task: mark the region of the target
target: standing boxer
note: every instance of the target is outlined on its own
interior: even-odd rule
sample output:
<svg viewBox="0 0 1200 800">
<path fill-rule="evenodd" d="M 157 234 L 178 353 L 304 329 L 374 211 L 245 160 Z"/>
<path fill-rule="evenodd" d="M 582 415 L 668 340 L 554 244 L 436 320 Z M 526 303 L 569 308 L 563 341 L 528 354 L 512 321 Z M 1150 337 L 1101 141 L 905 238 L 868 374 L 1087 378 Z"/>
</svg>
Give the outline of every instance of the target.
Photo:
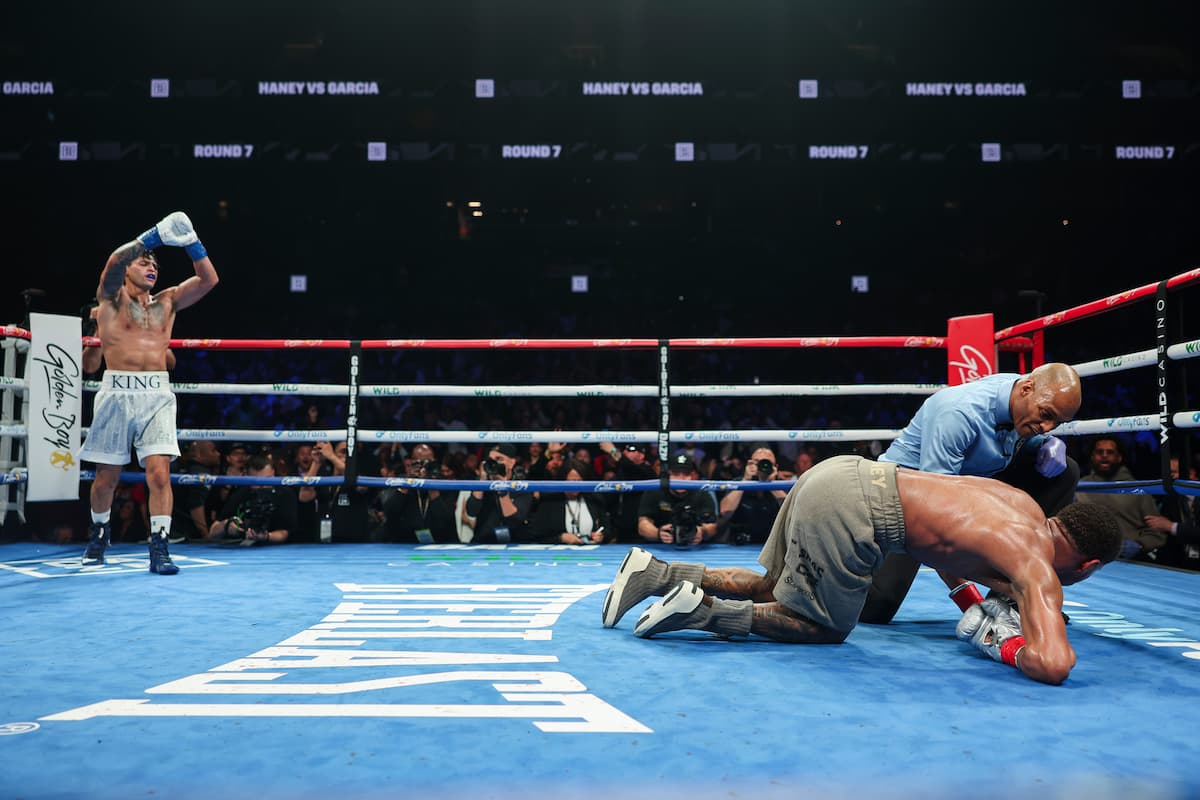
<svg viewBox="0 0 1200 800">
<path fill-rule="evenodd" d="M 79 458 L 96 463 L 96 475 L 90 494 L 92 521 L 89 544 L 83 558 L 84 566 L 103 564 L 105 550 L 110 540 L 110 517 L 113 494 L 132 447 L 137 449 L 139 464 L 146 470 L 151 527 L 149 543 L 150 572 L 165 575 L 178 573 L 178 567 L 172 562 L 167 547 L 173 501 L 169 477 L 169 463 L 180 454 L 176 438 L 176 403 L 166 368 L 172 329 L 176 312 L 197 302 L 219 282 L 217 274 L 189 219 L 183 212 L 173 212 L 148 231 L 111 254 L 102 272 L 98 289 L 98 331 L 107 368 L 94 402 L 93 422 Z M 185 248 L 196 274 L 175 286 L 152 295 L 160 270 L 153 250 L 162 245 Z"/>
</svg>

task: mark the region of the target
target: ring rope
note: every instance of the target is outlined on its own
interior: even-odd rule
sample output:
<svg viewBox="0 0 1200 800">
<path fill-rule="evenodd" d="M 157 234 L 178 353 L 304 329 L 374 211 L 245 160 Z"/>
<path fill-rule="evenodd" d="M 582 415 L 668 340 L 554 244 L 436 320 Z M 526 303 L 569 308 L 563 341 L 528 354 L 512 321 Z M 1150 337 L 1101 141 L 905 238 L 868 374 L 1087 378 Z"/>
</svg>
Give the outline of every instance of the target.
<svg viewBox="0 0 1200 800">
<path fill-rule="evenodd" d="M 560 385 L 446 385 L 424 384 L 403 385 L 391 384 L 362 384 L 358 392 L 362 397 L 657 397 L 657 387 L 653 385 L 620 385 L 598 384 Z M 946 385 L 935 384 L 717 385 L 671 386 L 672 395 L 688 397 L 751 396 L 856 396 L 879 395 L 931 395 Z M 279 383 L 247 384 L 191 382 L 172 382 L 172 390 L 177 394 L 345 396 L 350 388 L 344 384 Z M 84 391 L 99 391 L 100 381 L 84 381 Z"/>
<path fill-rule="evenodd" d="M 387 430 L 359 429 L 359 439 L 380 442 L 490 443 L 539 441 L 649 443 L 658 440 L 656 431 L 495 431 Z M 899 435 L 900 429 L 832 429 L 675 430 L 670 432 L 671 440 L 700 442 L 843 441 L 893 440 Z M 347 429 L 281 430 L 241 429 L 179 429 L 176 437 L 181 441 L 209 440 L 245 442 L 296 441 L 337 441 L 346 439 Z M 1066 422 L 1053 429 L 1052 433 L 1061 436 L 1092 435 L 1117 431 L 1132 432 L 1161 430 L 1157 412 L 1143 414 Z M 1200 410 L 1175 412 L 1171 424 L 1178 428 L 1200 428 Z M 0 424 L 0 435 L 23 439 L 27 434 L 26 426 L 18 424 Z"/>
<path fill-rule="evenodd" d="M 1155 282 L 1047 315 L 996 331 L 994 337 L 997 342 L 1019 335 L 1041 331 L 1098 314 L 1156 294 L 1161 282 Z M 1200 268 L 1196 268 L 1166 279 L 1167 289 L 1178 289 L 1196 282 L 1200 280 Z"/>
<path fill-rule="evenodd" d="M 458 491 L 494 491 L 559 492 L 569 488 L 574 491 L 601 493 L 624 493 L 652 490 L 660 487 L 660 480 L 621 481 L 478 481 L 363 476 L 358 479 L 360 486 Z M 184 474 L 171 473 L 169 481 L 174 485 L 241 486 L 340 486 L 345 481 L 339 476 L 307 477 L 297 476 L 269 477 Z M 768 482 L 754 481 L 713 481 L 672 479 L 669 485 L 674 488 L 719 492 L 735 490 L 786 490 L 796 483 L 794 479 Z M 1125 481 L 1121 482 L 1080 482 L 1079 490 L 1097 493 L 1162 495 L 1166 493 L 1160 481 Z M 1177 493 L 1200 497 L 1200 481 L 1177 480 L 1172 484 Z M 0 485 L 24 483 L 28 478 L 24 468 L 6 473 L 0 473 Z M 145 472 L 123 472 L 119 479 L 127 484 L 145 482 Z M 81 470 L 80 481 L 95 480 L 95 471 Z"/>
<path fill-rule="evenodd" d="M 779 348 L 896 347 L 946 348 L 944 337 L 844 337 L 710 338 L 662 340 L 611 339 L 599 340 L 482 339 L 462 340 L 307 340 L 191 339 L 172 340 L 169 346 L 182 348 L 244 350 L 275 349 L 472 349 L 647 348 L 669 346 L 680 348 L 749 347 Z M 656 441 L 668 436 L 672 440 L 704 442 L 865 440 L 896 438 L 900 430 L 831 430 L 607 432 L 571 431 L 457 431 L 358 431 L 360 436 L 381 441 L 489 442 L 535 441 Z M 361 385 L 357 396 L 659 396 L 665 386 L 495 386 Z M 1159 293 L 1200 280 L 1200 268 L 1157 283 L 1123 292 L 994 333 L 1000 350 L 1025 352 L 1034 349 L 1034 340 L 1013 337 L 1079 319 Z M 670 387 L 678 396 L 775 396 L 901 394 L 932 394 L 943 386 L 930 384 L 853 386 L 829 385 L 729 385 Z M 352 386 L 296 383 L 254 384 L 180 383 L 174 389 L 181 394 L 300 394 L 318 396 L 346 396 Z M 200 438 L 245 441 L 307 441 L 345 438 L 351 430 L 281 431 L 191 429 L 178 432 L 181 440 Z M 1063 435 L 1102 433 L 1115 428 L 1126 431 L 1159 430 L 1166 408 L 1161 413 L 1066 423 L 1054 431 Z M 286 477 L 268 480 L 254 477 L 174 475 L 172 483 L 211 482 L 215 485 L 334 485 L 355 479 Z M 1111 373 L 1159 363 L 1154 349 L 1085 362 L 1075 367 L 1081 376 Z M 430 488 L 547 491 L 558 489 L 561 482 L 446 482 L 430 480 L 420 483 Z M 669 485 L 715 491 L 741 488 L 764 489 L 780 488 L 792 482 L 738 482 L 674 481 Z M 1079 485 L 1084 490 L 1162 494 L 1166 481 Z M 590 491 L 627 491 L 660 486 L 664 481 L 618 482 L 573 482 L 573 488 Z M 1166 346 L 1160 331 L 1159 346 L 1171 360 L 1200 356 L 1200 339 Z M 1175 427 L 1200 427 L 1200 412 L 1176 412 L 1171 419 Z M 363 478 L 362 483 L 369 486 L 412 486 L 410 479 Z M 28 390 L 24 379 L 0 379 L 0 390 Z M 29 340 L 29 332 L 16 326 L 2 326 L 0 335 Z M 0 425 L 0 436 L 25 436 L 24 425 Z M 25 473 L 19 469 L 0 475 L 0 484 L 24 481 Z M 1175 482 L 1187 494 L 1197 494 L 1196 482 Z M 122 473 L 122 479 L 144 480 L 144 473 Z M 84 344 L 99 345 L 99 340 L 85 336 Z"/>
</svg>

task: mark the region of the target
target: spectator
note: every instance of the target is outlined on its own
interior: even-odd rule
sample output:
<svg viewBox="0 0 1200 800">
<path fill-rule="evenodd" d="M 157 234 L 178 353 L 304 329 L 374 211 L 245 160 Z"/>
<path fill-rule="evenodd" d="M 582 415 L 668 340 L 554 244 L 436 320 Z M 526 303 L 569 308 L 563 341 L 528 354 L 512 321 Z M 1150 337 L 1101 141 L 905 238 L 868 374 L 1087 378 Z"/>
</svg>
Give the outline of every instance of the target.
<svg viewBox="0 0 1200 800">
<path fill-rule="evenodd" d="M 249 458 L 249 454 L 246 445 L 239 443 L 233 443 L 225 457 L 225 467 L 224 474 L 231 476 L 245 476 L 247 473 L 247 463 Z"/>
<path fill-rule="evenodd" d="M 464 506 L 464 518 L 470 517 L 475 519 L 472 543 L 504 543 L 521 540 L 525 533 L 524 529 L 532 506 L 533 496 L 527 493 L 506 491 L 488 492 L 472 491 Z M 478 479 L 490 481 L 508 481 L 514 479 L 513 469 L 516 464 L 517 451 L 514 445 L 503 443 L 492 446 L 485 461 L 480 465 Z"/>
<path fill-rule="evenodd" d="M 136 543 L 143 543 L 147 541 L 149 534 L 149 530 L 142 518 L 136 503 L 131 498 L 125 497 L 116 499 L 114 506 L 114 515 L 111 534 L 113 542 Z"/>
<path fill-rule="evenodd" d="M 557 478 L 564 464 L 566 449 L 565 443 L 553 442 L 543 446 L 542 443 L 531 443 L 529 455 L 530 459 L 528 473 L 530 480 L 544 480 Z"/>
<path fill-rule="evenodd" d="M 322 423 L 319 406 L 315 403 L 311 403 L 306 407 L 304 416 L 301 422 L 297 427 L 304 430 L 317 430 L 322 428 Z"/>
<path fill-rule="evenodd" d="M 1162 500 L 1162 514 L 1145 516 L 1145 524 L 1168 535 L 1168 541 L 1155 552 L 1157 563 L 1192 570 L 1200 569 L 1200 521 L 1198 521 L 1196 497 L 1182 494 L 1168 494 Z M 1180 459 L 1173 455 L 1168 461 L 1172 479 L 1180 479 Z"/>
<path fill-rule="evenodd" d="M 211 525 L 208 538 L 215 540 L 241 540 L 243 545 L 251 545 L 286 542 L 297 527 L 297 503 L 295 494 L 287 487 L 273 486 L 238 486 L 222 511 L 221 517 Z M 274 466 L 269 454 L 257 454 L 248 460 L 248 473 L 253 477 L 270 478 L 275 476 Z"/>
<path fill-rule="evenodd" d="M 781 488 L 767 491 L 761 490 L 746 491 L 739 489 L 730 490 L 721 500 L 718 527 L 728 542 L 735 544 L 764 543 L 769 535 L 780 507 L 786 496 L 786 491 Z M 780 478 L 775 454 L 770 448 L 761 447 L 753 451 L 740 479 L 744 481 L 776 481 Z"/>
<path fill-rule="evenodd" d="M 794 461 L 794 468 L 792 474 L 792 478 L 798 478 L 804 474 L 820 461 L 816 449 L 808 446 L 799 451 Z"/>
<path fill-rule="evenodd" d="M 175 500 L 172 512 L 172 522 L 168 541 L 172 544 L 184 542 L 190 539 L 198 540 L 207 538 L 209 525 L 206 509 L 206 504 L 212 487 L 205 483 L 189 483 L 173 487 Z M 184 446 L 182 456 L 172 464 L 172 471 L 179 475 L 216 476 L 222 458 L 214 440 L 195 440 Z"/>
<path fill-rule="evenodd" d="M 298 507 L 297 522 L 297 532 L 301 541 L 317 541 L 319 536 L 319 522 L 323 508 L 328 508 L 330 493 L 329 487 L 315 486 L 298 486 L 293 489 L 297 496 Z M 295 476 L 309 478 L 325 477 L 332 474 L 332 465 L 316 458 L 313 445 L 306 443 L 296 445 L 292 460 L 293 466 L 292 472 Z"/>
<path fill-rule="evenodd" d="M 448 402 L 443 402 L 435 426 L 442 431 L 449 432 L 454 432 L 467 430 L 467 425 L 458 415 L 457 406 Z M 448 452 L 460 452 L 468 450 L 463 443 L 452 443 L 448 445 Z"/>
<path fill-rule="evenodd" d="M 543 497 L 531 522 L 531 538 L 537 542 L 571 544 L 600 544 L 605 542 L 608 523 L 608 512 L 595 494 L 569 490 L 562 493 L 547 494 Z M 591 469 L 585 462 L 573 461 L 566 465 L 565 480 L 569 482 L 591 480 Z"/>
<path fill-rule="evenodd" d="M 639 505 L 638 533 L 644 540 L 656 543 L 660 542 L 682 546 L 695 545 L 710 541 L 717 533 L 717 509 L 711 493 L 672 488 L 667 491 L 657 490 L 643 493 Z M 696 465 L 686 453 L 679 453 L 671 458 L 668 469 L 671 477 L 681 480 L 695 480 L 699 477 Z"/>
<path fill-rule="evenodd" d="M 474 533 L 475 518 L 468 515 L 465 510 L 466 503 L 472 492 L 465 490 L 455 492 L 454 517 L 457 536 L 459 541 L 465 543 L 472 541 Z M 447 453 L 441 465 L 441 477 L 446 480 L 472 480 L 475 476 L 465 469 L 465 453 Z"/>
<path fill-rule="evenodd" d="M 602 442 L 599 447 L 606 452 L 610 460 L 615 463 L 614 479 L 618 482 L 651 480 L 657 477 L 653 462 L 648 458 L 646 445 L 631 442 L 620 447 L 610 442 Z M 611 527 L 608 532 L 608 540 L 622 542 L 643 541 L 638 534 L 639 509 L 642 492 L 619 492 L 613 494 L 609 500 Z"/>
<path fill-rule="evenodd" d="M 220 474 L 233 477 L 245 477 L 248 451 L 245 445 L 236 442 L 224 457 L 224 467 Z M 216 519 L 231 495 L 234 487 L 230 485 L 216 486 L 208 494 L 205 504 L 206 517 L 210 522 Z M 286 471 L 281 471 L 277 469 L 276 474 L 287 474 Z"/>
<path fill-rule="evenodd" d="M 1124 559 L 1154 560 L 1153 555 L 1157 549 L 1167 542 L 1168 532 L 1156 529 L 1146 522 L 1148 517 L 1159 516 L 1159 509 L 1151 496 L 1142 494 L 1114 494 L 1095 492 L 1080 492 L 1076 498 L 1078 502 L 1102 504 L 1113 512 L 1123 539 L 1120 557 Z M 1092 441 L 1090 452 L 1092 471 L 1080 480 L 1084 482 L 1111 482 L 1136 480 L 1125 464 L 1121 444 L 1114 438 L 1102 437 Z"/>
<path fill-rule="evenodd" d="M 382 502 L 383 526 L 383 540 L 393 542 L 430 544 L 435 542 L 446 543 L 458 541 L 454 518 L 455 493 L 432 489 L 395 487 Z M 438 478 L 438 462 L 432 447 L 422 443 L 412 447 L 412 458 L 402 463 L 406 476 L 415 479 Z"/>
</svg>

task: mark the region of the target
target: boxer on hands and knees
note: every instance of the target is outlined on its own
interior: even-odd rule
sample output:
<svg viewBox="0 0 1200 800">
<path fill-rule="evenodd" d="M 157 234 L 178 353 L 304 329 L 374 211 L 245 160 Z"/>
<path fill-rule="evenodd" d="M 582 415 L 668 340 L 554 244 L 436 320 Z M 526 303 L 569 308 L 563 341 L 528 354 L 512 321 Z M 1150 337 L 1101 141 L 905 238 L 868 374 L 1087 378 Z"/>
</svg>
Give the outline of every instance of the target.
<svg viewBox="0 0 1200 800">
<path fill-rule="evenodd" d="M 178 573 L 178 568 L 171 560 L 167 546 L 173 501 L 169 477 L 169 463 L 180 454 L 176 439 L 176 403 L 166 370 L 172 328 L 176 312 L 197 302 L 219 282 L 217 274 L 187 215 L 174 211 L 141 236 L 115 250 L 102 270 L 97 295 L 99 302 L 98 331 L 107 368 L 94 402 L 93 423 L 79 458 L 96 463 L 96 475 L 90 494 L 92 521 L 89 544 L 83 558 L 84 566 L 103 564 L 105 550 L 110 540 L 110 515 L 114 491 L 132 446 L 146 472 L 151 527 L 149 544 L 150 572 L 166 575 Z M 184 248 L 193 263 L 195 275 L 175 286 L 153 294 L 160 270 L 153 249 L 163 245 Z"/>
<path fill-rule="evenodd" d="M 1072 367 L 1062 363 L 1046 363 L 1027 375 L 997 374 L 966 384 L 942 389 L 927 399 L 880 460 L 913 469 L 942 474 L 993 477 L 1028 493 L 1048 517 L 1072 502 L 1080 474 L 1078 465 L 1067 456 L 1063 441 L 1048 434 L 1054 427 L 1073 418 L 1081 404 L 1080 379 Z M 860 622 L 879 624 L 889 623 L 901 605 L 920 567 L 916 559 L 897 553 L 875 574 Z M 954 575 L 939 571 L 955 602 L 963 612 L 983 599 L 976 587 Z"/>
<path fill-rule="evenodd" d="M 1117 557 L 1122 539 L 1111 512 L 1099 506 L 1075 503 L 1048 519 L 1029 495 L 997 480 L 919 472 L 850 455 L 825 460 L 799 478 L 790 490 L 758 559 L 766 574 L 739 567 L 709 569 L 701 564 L 665 563 L 638 547 L 629 551 L 603 603 L 603 624 L 610 628 L 632 607 L 651 595 L 666 595 L 639 617 L 634 633 L 645 638 L 667 631 L 698 628 L 725 636 L 752 633 L 787 643 L 841 643 L 858 622 L 873 574 L 890 554 L 905 553 L 921 563 L 981 583 L 1016 600 L 1019 616 L 999 597 L 969 606 L 955 632 L 994 659 L 1016 667 L 1032 679 L 1056 685 L 1065 680 L 1076 661 L 1061 613 L 1064 586 L 1083 580 Z"/>
</svg>

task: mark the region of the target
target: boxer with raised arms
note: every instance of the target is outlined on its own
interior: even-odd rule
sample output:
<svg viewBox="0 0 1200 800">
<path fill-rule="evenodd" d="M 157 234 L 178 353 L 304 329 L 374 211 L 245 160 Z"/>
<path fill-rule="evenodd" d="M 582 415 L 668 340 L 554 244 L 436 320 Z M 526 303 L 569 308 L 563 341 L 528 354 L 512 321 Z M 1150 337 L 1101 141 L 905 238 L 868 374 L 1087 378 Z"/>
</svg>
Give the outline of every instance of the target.
<svg viewBox="0 0 1200 800">
<path fill-rule="evenodd" d="M 114 491 L 133 447 L 146 473 L 151 526 L 149 542 L 150 572 L 167 575 L 179 572 L 167 549 L 173 500 L 169 476 L 170 462 L 180 454 L 176 438 L 176 403 L 167 372 L 169 345 L 176 312 L 201 300 L 218 282 L 217 273 L 186 214 L 175 211 L 134 240 L 112 252 L 99 278 L 97 323 L 106 370 L 94 402 L 93 421 L 79 458 L 96 464 L 96 475 L 90 494 L 92 522 L 83 566 L 101 565 L 110 539 L 110 516 Z M 196 273 L 177 285 L 153 294 L 159 275 L 159 266 L 153 250 L 162 245 L 185 248 Z"/>
</svg>

